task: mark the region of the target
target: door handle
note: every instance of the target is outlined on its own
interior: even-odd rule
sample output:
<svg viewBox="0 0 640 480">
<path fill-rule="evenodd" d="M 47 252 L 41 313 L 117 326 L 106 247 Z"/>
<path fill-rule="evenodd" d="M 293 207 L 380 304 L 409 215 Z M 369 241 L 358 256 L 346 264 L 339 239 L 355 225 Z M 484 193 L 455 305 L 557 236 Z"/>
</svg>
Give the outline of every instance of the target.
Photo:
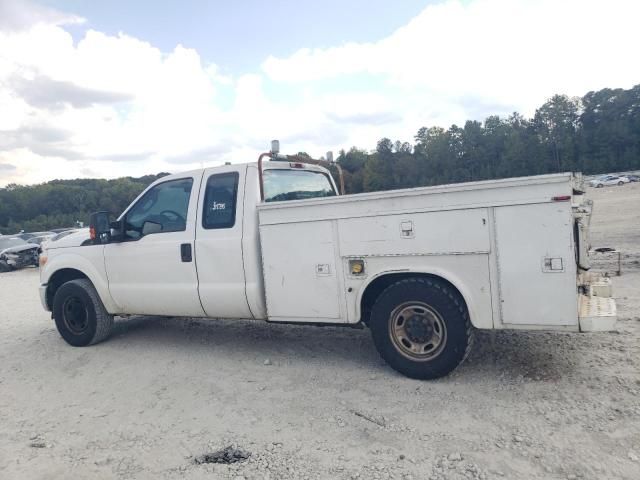
<svg viewBox="0 0 640 480">
<path fill-rule="evenodd" d="M 180 250 L 182 262 L 191 262 L 192 260 L 192 248 L 190 243 L 185 243 L 180 245 Z"/>
</svg>

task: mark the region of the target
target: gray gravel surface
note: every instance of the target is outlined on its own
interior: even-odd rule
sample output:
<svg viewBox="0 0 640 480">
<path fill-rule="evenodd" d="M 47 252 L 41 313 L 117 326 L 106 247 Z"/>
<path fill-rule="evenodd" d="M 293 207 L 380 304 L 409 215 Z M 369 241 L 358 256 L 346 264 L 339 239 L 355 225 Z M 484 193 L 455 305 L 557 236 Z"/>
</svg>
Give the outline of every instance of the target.
<svg viewBox="0 0 640 480">
<path fill-rule="evenodd" d="M 624 249 L 623 276 L 613 278 L 619 311 L 618 332 L 602 334 L 480 332 L 469 361 L 447 378 L 429 382 L 408 380 L 386 367 L 374 350 L 368 331 L 264 324 L 246 321 L 177 319 L 138 317 L 117 320 L 115 334 L 109 341 L 89 348 L 73 348 L 65 344 L 37 299 L 38 271 L 31 269 L 0 275 L 0 479 L 134 478 L 139 479 L 306 479 L 482 479 L 505 478 L 561 479 L 639 479 L 640 470 L 640 184 L 588 191 L 597 202 L 593 230 L 594 246 L 612 245 Z M 231 464 L 196 464 L 194 458 L 229 446 L 252 453 L 247 459 Z M 608 269 L 611 265 L 602 259 L 597 266 Z"/>
</svg>

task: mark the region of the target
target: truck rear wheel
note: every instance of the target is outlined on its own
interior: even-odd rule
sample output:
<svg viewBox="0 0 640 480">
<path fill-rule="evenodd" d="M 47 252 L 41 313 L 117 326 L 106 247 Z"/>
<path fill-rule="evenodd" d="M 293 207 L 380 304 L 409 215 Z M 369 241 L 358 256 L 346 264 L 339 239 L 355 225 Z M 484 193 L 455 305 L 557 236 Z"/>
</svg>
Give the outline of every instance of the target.
<svg viewBox="0 0 640 480">
<path fill-rule="evenodd" d="M 370 321 L 370 325 L 375 346 L 382 357 L 392 368 L 409 377 L 419 379 L 434 379 L 447 375 L 463 362 L 470 351 L 473 341 L 473 333 L 466 306 L 461 296 L 446 283 L 435 279 L 416 277 L 401 280 L 389 286 L 382 292 L 373 306 Z"/>
<path fill-rule="evenodd" d="M 113 316 L 107 312 L 91 282 L 87 279 L 77 279 L 65 283 L 59 287 L 55 295 L 53 307 L 53 313 L 57 329 L 65 341 L 73 346 L 85 346 L 92 345 L 104 340 L 110 335 L 113 325 Z"/>
</svg>

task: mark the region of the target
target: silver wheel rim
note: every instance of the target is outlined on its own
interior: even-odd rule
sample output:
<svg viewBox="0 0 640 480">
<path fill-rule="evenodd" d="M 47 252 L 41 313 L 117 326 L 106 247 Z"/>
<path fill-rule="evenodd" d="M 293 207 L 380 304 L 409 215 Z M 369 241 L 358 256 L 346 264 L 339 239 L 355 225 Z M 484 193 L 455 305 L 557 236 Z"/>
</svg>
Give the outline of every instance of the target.
<svg viewBox="0 0 640 480">
<path fill-rule="evenodd" d="M 389 318 L 389 335 L 398 352 L 407 358 L 414 361 L 428 361 L 437 357 L 442 351 L 446 344 L 447 336 L 446 326 L 440 314 L 428 304 L 421 302 L 414 301 L 401 304 L 392 311 Z"/>
</svg>

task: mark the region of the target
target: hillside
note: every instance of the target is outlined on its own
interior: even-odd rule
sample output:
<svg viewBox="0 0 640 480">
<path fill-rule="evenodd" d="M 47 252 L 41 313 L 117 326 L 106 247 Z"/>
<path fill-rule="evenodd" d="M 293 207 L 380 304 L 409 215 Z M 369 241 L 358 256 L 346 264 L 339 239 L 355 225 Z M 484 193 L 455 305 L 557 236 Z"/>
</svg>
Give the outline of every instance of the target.
<svg viewBox="0 0 640 480">
<path fill-rule="evenodd" d="M 167 175 L 167 172 L 135 178 L 127 177 L 112 180 L 92 179 L 55 180 L 38 185 L 24 186 L 12 184 L 0 190 L 0 234 L 14 233 L 23 229 L 27 231 L 40 231 L 60 227 L 73 226 L 77 220 L 86 222 L 90 213 L 99 210 L 105 210 L 118 214 L 147 186 L 158 178 Z"/>
</svg>

